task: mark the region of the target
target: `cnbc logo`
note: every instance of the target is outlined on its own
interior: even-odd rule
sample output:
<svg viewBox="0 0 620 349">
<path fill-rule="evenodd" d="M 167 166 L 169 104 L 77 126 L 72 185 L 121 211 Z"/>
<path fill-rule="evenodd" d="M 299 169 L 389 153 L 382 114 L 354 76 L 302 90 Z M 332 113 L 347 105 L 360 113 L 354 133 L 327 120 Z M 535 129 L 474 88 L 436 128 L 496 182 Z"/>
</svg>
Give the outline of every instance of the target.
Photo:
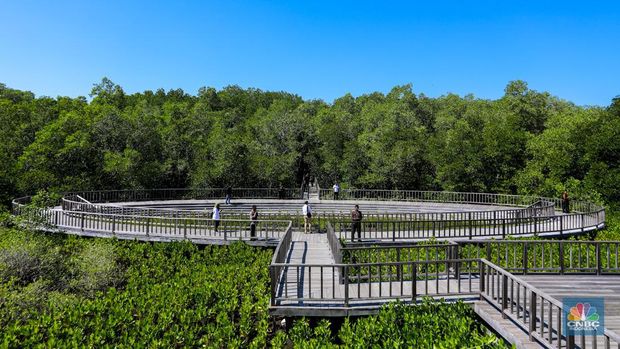
<svg viewBox="0 0 620 349">
<path fill-rule="evenodd" d="M 603 316 L 604 304 L 603 298 L 564 298 L 563 300 L 565 316 L 564 326 L 565 333 L 569 335 L 596 335 L 603 334 L 604 330 Z"/>
</svg>

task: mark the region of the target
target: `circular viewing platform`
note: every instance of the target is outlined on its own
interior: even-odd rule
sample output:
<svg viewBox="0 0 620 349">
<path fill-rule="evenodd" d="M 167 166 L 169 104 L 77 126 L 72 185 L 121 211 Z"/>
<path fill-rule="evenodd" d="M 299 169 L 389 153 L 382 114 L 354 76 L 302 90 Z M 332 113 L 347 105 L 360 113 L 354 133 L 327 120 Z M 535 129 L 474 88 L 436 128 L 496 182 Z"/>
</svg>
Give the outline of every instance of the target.
<svg viewBox="0 0 620 349">
<path fill-rule="evenodd" d="M 232 190 L 232 205 L 223 205 L 226 189 L 176 189 L 93 191 L 66 193 L 56 207 L 41 209 L 28 208 L 29 197 L 13 200 L 13 213 L 20 214 L 38 215 L 47 229 L 56 229 L 75 234 L 124 238 L 154 241 L 169 241 L 186 239 L 198 243 L 225 243 L 236 240 L 252 240 L 253 244 L 275 245 L 288 228 L 297 229 L 304 225 L 301 210 L 304 201 L 309 201 L 313 211 L 312 231 L 325 232 L 329 221 L 339 238 L 347 238 L 351 227 L 350 211 L 356 203 L 364 215 L 361 227 L 363 241 L 399 241 L 432 239 L 447 240 L 502 238 L 510 236 L 542 236 L 549 237 L 579 234 L 603 228 L 605 223 L 605 208 L 588 202 L 571 201 L 571 213 L 562 213 L 560 199 L 529 196 L 477 193 L 371 190 L 342 190 L 337 201 L 330 190 L 317 190 L 315 196 L 303 194 L 297 189 L 274 189 L 243 188 Z M 249 236 L 249 212 L 252 205 L 257 205 L 259 213 L 258 235 L 256 241 Z M 221 229 L 215 230 L 211 212 L 214 203 L 221 203 Z"/>
</svg>

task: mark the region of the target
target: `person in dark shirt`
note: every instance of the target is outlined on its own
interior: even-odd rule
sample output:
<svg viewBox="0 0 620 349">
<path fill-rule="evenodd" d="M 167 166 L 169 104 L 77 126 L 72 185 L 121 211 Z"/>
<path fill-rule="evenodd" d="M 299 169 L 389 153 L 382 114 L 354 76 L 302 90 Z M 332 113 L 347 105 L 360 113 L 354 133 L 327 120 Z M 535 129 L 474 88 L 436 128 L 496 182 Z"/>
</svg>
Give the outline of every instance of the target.
<svg viewBox="0 0 620 349">
<path fill-rule="evenodd" d="M 351 213 L 352 224 L 351 227 L 351 241 L 354 241 L 355 232 L 357 231 L 358 241 L 361 241 L 361 222 L 363 218 L 363 214 L 362 213 L 359 209 L 359 205 L 355 205 L 354 209 Z"/>
<path fill-rule="evenodd" d="M 563 191 L 561 199 L 562 199 L 562 209 L 563 213 L 569 213 L 570 211 L 570 206 L 569 208 L 570 202 L 570 200 L 567 191 Z"/>
<path fill-rule="evenodd" d="M 251 240 L 256 240 L 256 226 L 258 222 L 258 214 L 256 205 L 253 205 L 250 214 L 250 234 Z"/>
<path fill-rule="evenodd" d="M 228 186 L 226 190 L 226 195 L 225 202 L 228 206 L 229 205 L 231 204 L 232 192 L 232 187 Z"/>
</svg>

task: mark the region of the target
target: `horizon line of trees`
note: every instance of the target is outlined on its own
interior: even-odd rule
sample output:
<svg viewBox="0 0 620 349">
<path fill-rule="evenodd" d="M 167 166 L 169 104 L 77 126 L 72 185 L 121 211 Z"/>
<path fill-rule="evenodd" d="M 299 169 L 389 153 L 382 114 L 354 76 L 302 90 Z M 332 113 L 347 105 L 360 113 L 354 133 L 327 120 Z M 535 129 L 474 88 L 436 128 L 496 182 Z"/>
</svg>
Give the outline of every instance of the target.
<svg viewBox="0 0 620 349">
<path fill-rule="evenodd" d="M 436 98 L 414 93 L 411 85 L 396 86 L 387 94 L 377 92 L 355 97 L 347 94 L 330 104 L 317 100 L 304 100 L 295 94 L 229 86 L 220 90 L 204 87 L 195 96 L 178 89 L 126 94 L 120 86 L 105 78 L 91 89 L 91 102 L 83 97 L 41 97 L 0 84 L 0 196 L 5 204 L 14 197 L 44 189 L 52 191 L 180 187 L 298 187 L 307 172 L 315 176 L 323 188 L 340 181 L 342 187 L 490 192 L 557 196 L 565 189 L 573 196 L 611 203 L 620 201 L 620 97 L 613 98 L 608 107 L 578 106 L 544 92 L 532 91 L 523 80 L 509 82 L 501 99 L 493 100 L 450 94 Z"/>
</svg>

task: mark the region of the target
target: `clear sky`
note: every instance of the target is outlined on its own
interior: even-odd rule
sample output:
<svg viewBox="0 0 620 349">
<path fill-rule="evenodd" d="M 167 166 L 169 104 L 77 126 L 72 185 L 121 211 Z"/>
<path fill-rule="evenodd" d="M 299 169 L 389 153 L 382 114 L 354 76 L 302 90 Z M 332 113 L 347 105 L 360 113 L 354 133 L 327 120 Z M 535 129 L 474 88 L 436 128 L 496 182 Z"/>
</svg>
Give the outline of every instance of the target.
<svg viewBox="0 0 620 349">
<path fill-rule="evenodd" d="M 500 98 L 508 81 L 522 78 L 534 89 L 546 91 L 580 105 L 608 105 L 613 97 L 620 94 L 620 1 L 372 1 L 155 1 L 56 1 L 0 0 L 0 81 L 14 88 L 30 90 L 38 95 L 59 96 L 88 95 L 93 84 L 107 76 L 130 93 L 145 90 L 180 88 L 194 95 L 201 86 L 222 87 L 233 84 L 267 90 L 282 90 L 298 94 L 307 99 L 321 98 L 329 102 L 349 92 L 356 96 L 375 91 L 388 92 L 394 85 L 412 83 L 414 91 L 435 97 L 451 92 L 462 95 L 470 93 L 482 98 Z"/>
</svg>

